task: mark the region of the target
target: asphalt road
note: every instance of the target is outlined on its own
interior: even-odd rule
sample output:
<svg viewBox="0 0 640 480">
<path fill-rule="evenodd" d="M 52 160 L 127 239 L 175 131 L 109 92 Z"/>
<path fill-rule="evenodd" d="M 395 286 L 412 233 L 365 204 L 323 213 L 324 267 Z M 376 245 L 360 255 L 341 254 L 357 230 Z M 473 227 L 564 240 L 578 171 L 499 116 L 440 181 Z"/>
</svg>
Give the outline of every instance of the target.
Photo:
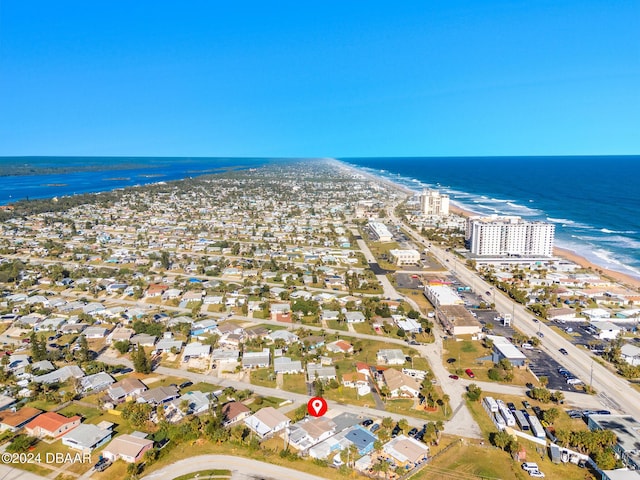
<svg viewBox="0 0 640 480">
<path fill-rule="evenodd" d="M 233 472 L 232 479 L 248 479 L 265 480 L 269 479 L 288 480 L 321 480 L 334 478 L 332 476 L 322 477 L 251 459 L 226 455 L 201 455 L 179 461 L 143 477 L 143 480 L 170 480 L 179 476 L 204 470 L 215 469 L 231 470 Z M 333 473 L 328 468 L 327 473 Z"/>
<path fill-rule="evenodd" d="M 618 377 L 595 361 L 591 354 L 582 348 L 577 347 L 544 324 L 540 325 L 532 321 L 533 314 L 520 305 L 514 302 L 465 266 L 454 254 L 447 252 L 432 244 L 431 251 L 436 258 L 449 268 L 454 270 L 459 278 L 467 285 L 471 285 L 475 292 L 492 292 L 487 300 L 494 301 L 499 312 L 513 314 L 513 326 L 526 335 L 533 336 L 540 330 L 545 335 L 541 347 L 549 356 L 569 370 L 586 384 L 591 385 L 602 394 L 597 398 L 604 399 L 602 405 L 608 409 L 613 409 L 640 419 L 640 392 L 636 391 L 626 380 Z M 411 229 L 404 226 L 419 243 L 427 243 Z M 559 348 L 565 348 L 570 355 L 563 355 L 559 352 Z"/>
</svg>

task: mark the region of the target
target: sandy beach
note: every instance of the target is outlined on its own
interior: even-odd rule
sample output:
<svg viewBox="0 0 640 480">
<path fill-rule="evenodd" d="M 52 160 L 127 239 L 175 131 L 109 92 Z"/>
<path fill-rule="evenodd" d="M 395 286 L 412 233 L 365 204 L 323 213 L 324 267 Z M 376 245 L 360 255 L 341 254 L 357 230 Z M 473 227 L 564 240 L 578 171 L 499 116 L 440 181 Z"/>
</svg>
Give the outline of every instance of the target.
<svg viewBox="0 0 640 480">
<path fill-rule="evenodd" d="M 572 251 L 558 247 L 554 247 L 554 255 L 561 258 L 574 262 L 584 268 L 590 269 L 607 277 L 618 283 L 636 291 L 640 292 L 640 280 L 629 275 L 623 273 L 608 269 L 593 263 Z M 414 195 L 416 192 L 404 186 L 387 179 L 374 175 L 351 166 L 337 160 L 334 160 L 342 166 L 348 168 L 374 180 L 385 184 L 408 195 Z M 450 211 L 455 214 L 465 217 L 473 216 L 477 214 L 450 203 Z"/>
</svg>

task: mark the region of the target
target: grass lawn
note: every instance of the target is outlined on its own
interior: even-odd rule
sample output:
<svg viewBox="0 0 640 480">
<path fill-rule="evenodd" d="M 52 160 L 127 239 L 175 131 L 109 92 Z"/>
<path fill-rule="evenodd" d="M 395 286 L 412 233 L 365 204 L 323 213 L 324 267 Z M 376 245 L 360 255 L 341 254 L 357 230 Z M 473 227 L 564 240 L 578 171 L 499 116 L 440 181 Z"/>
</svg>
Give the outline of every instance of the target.
<svg viewBox="0 0 640 480">
<path fill-rule="evenodd" d="M 359 333 L 366 334 L 375 334 L 375 332 L 370 324 L 366 322 L 362 322 L 364 323 L 357 323 L 353 324 L 354 330 Z"/>
<path fill-rule="evenodd" d="M 305 394 L 307 393 L 306 382 L 304 372 L 299 374 L 287 374 L 283 375 L 283 390 L 296 393 Z"/>
<path fill-rule="evenodd" d="M 427 312 L 435 310 L 431 304 L 424 295 L 421 290 L 409 289 L 399 288 L 398 291 L 403 294 L 407 296 L 417 303 L 423 315 L 426 316 Z"/>
<path fill-rule="evenodd" d="M 251 383 L 255 385 L 268 387 L 272 388 L 276 388 L 276 376 L 272 368 L 263 368 L 259 369 L 251 370 L 250 373 Z"/>
<path fill-rule="evenodd" d="M 479 358 L 491 355 L 491 350 L 485 347 L 481 341 L 477 341 L 466 339 L 459 341 L 451 339 L 444 342 L 444 347 L 445 351 L 443 354 L 444 360 L 451 358 L 456 361 L 452 363 L 447 363 L 447 367 L 451 373 L 459 375 L 464 375 L 467 368 L 471 368 L 477 380 L 493 382 L 488 376 L 488 371 L 495 365 L 490 361 L 478 361 Z M 523 368 L 514 368 L 513 372 L 514 376 L 512 381 L 507 383 L 524 386 L 528 383 L 536 384 L 537 382 L 534 376 L 527 370 Z"/>
<path fill-rule="evenodd" d="M 340 322 L 336 320 L 327 320 L 327 324 L 328 328 L 336 330 L 348 331 L 348 328 L 346 323 L 344 322 Z"/>
<path fill-rule="evenodd" d="M 231 470 L 219 470 L 214 469 L 210 470 L 206 470 L 195 472 L 177 477 L 172 480 L 188 480 L 201 478 L 205 479 L 206 478 L 210 478 L 211 476 L 222 477 L 222 476 L 231 477 Z"/>
<path fill-rule="evenodd" d="M 372 407 L 375 403 L 371 394 L 368 394 L 364 396 L 358 396 L 356 390 L 352 388 L 347 388 L 342 386 L 342 385 L 335 389 L 326 388 L 324 392 L 324 397 L 331 400 L 352 405 Z"/>
<path fill-rule="evenodd" d="M 212 392 L 220 389 L 220 387 L 212 384 L 199 382 L 183 390 L 181 390 L 181 394 L 192 391 L 200 391 L 204 393 Z"/>
<path fill-rule="evenodd" d="M 57 412 L 67 417 L 71 417 L 75 415 L 78 415 L 82 417 L 84 421 L 99 416 L 102 412 L 97 408 L 92 408 L 72 403 L 72 404 Z"/>
<path fill-rule="evenodd" d="M 28 406 L 39 409 L 45 411 L 51 411 L 53 410 L 60 405 L 61 401 L 59 402 L 49 402 L 45 400 L 35 400 L 27 403 L 26 406 Z"/>
<path fill-rule="evenodd" d="M 391 399 L 386 401 L 386 411 L 403 415 L 421 418 L 431 421 L 445 420 L 446 418 L 442 409 L 438 407 L 436 411 L 432 412 L 413 408 L 414 400 L 410 399 Z M 451 409 L 448 407 L 448 413 L 451 414 Z"/>
<path fill-rule="evenodd" d="M 452 478 L 479 479 L 493 478 L 494 479 L 511 480 L 528 478 L 527 472 L 522 471 L 518 463 L 512 460 L 507 453 L 497 449 L 484 446 L 470 445 L 464 445 L 456 440 L 457 444 L 431 461 L 428 466 L 411 478 L 417 480 L 448 480 Z M 547 474 L 547 478 L 556 478 L 551 477 Z"/>
</svg>

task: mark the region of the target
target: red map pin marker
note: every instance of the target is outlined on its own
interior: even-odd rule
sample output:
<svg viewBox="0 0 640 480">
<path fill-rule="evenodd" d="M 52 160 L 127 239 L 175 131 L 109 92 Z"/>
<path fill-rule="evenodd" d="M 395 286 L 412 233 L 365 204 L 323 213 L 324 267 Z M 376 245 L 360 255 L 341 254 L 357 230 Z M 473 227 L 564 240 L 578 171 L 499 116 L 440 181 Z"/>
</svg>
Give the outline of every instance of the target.
<svg viewBox="0 0 640 480">
<path fill-rule="evenodd" d="M 311 416 L 318 417 L 323 416 L 327 412 L 328 408 L 327 401 L 320 397 L 312 397 L 308 402 L 307 406 L 308 412 Z"/>
</svg>

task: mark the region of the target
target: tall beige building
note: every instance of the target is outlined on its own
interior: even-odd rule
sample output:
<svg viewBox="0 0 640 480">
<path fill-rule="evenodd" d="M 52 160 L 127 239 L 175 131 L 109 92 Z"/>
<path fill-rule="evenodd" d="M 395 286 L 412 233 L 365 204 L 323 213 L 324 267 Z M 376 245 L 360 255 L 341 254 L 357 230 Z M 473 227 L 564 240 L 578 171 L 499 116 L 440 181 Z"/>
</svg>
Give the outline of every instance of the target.
<svg viewBox="0 0 640 480">
<path fill-rule="evenodd" d="M 449 196 L 445 194 L 440 194 L 440 191 L 429 189 L 424 189 L 420 196 L 421 211 L 423 215 L 428 216 L 444 217 L 449 215 Z"/>
</svg>

